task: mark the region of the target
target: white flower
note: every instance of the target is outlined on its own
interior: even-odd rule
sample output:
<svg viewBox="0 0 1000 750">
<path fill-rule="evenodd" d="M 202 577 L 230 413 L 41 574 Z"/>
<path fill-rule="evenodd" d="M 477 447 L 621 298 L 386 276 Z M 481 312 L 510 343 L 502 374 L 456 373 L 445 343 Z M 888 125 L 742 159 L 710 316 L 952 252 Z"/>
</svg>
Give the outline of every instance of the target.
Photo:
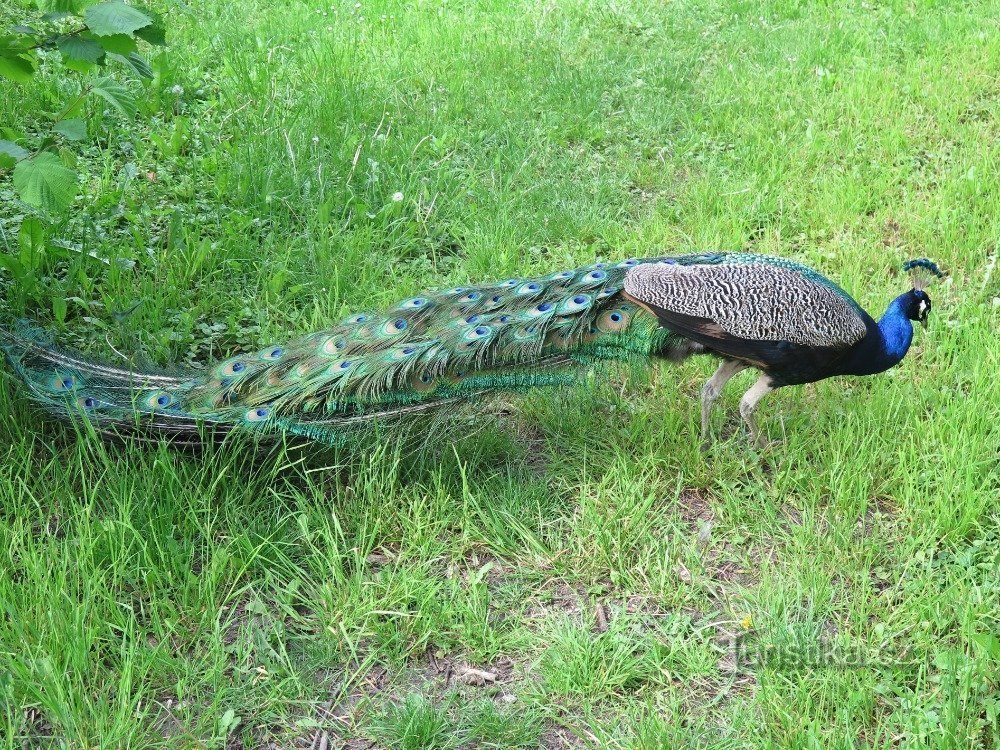
<svg viewBox="0 0 1000 750">
<path fill-rule="evenodd" d="M 312 142 L 314 145 L 319 143 L 320 139 L 318 136 L 313 136 L 312 138 Z"/>
<path fill-rule="evenodd" d="M 392 196 L 392 200 L 395 202 L 401 202 L 404 198 L 404 194 L 400 191 L 396 191 Z"/>
<path fill-rule="evenodd" d="M 174 95 L 179 96 L 183 94 L 184 90 L 182 86 L 178 85 L 174 85 L 171 90 Z"/>
</svg>

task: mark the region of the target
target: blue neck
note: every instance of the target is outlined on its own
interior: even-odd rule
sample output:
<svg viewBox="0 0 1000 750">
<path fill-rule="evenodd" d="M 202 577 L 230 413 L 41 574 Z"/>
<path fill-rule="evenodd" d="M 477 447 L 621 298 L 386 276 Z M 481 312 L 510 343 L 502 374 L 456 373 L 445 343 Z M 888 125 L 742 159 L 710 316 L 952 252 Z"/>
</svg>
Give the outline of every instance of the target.
<svg viewBox="0 0 1000 750">
<path fill-rule="evenodd" d="M 871 363 L 879 368 L 871 372 L 881 372 L 893 366 L 902 360 L 909 349 L 913 336 L 913 330 L 912 323 L 905 314 L 904 303 L 908 295 L 904 294 L 893 300 L 878 323 L 878 328 L 882 341 L 876 356 L 877 362 Z"/>
<path fill-rule="evenodd" d="M 907 353 L 913 337 L 913 328 L 904 311 L 908 295 L 904 294 L 892 301 L 877 325 L 871 318 L 867 318 L 867 335 L 850 349 L 847 354 L 829 374 L 870 375 L 883 372 L 899 363 Z"/>
</svg>

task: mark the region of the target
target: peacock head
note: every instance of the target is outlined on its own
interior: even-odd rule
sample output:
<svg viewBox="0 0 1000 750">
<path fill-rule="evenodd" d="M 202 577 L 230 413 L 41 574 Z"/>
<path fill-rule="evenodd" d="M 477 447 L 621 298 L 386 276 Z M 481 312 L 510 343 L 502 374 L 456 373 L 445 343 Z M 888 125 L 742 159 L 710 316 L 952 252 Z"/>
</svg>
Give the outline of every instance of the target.
<svg viewBox="0 0 1000 750">
<path fill-rule="evenodd" d="M 908 319 L 919 322 L 926 329 L 928 316 L 932 308 L 932 304 L 929 296 L 923 289 L 935 278 L 940 278 L 944 276 L 936 264 L 925 258 L 907 261 L 903 266 L 903 270 L 910 273 L 913 285 L 913 289 L 905 295 L 903 300 L 904 312 Z"/>
<path fill-rule="evenodd" d="M 904 303 L 904 311 L 907 318 L 913 321 L 919 322 L 926 329 L 928 316 L 932 307 L 931 300 L 925 291 L 917 289 L 912 289 L 906 296 Z"/>
</svg>

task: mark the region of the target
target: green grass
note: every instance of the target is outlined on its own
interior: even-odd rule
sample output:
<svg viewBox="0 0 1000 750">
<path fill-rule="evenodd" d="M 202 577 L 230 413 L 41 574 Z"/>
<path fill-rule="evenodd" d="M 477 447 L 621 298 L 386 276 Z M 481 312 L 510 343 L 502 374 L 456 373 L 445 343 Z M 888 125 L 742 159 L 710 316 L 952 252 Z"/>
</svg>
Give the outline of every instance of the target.
<svg viewBox="0 0 1000 750">
<path fill-rule="evenodd" d="M 66 344 L 114 360 L 116 348 L 158 363 L 191 363 L 298 334 L 428 288 L 652 253 L 747 249 L 792 257 L 828 272 L 876 316 L 906 285 L 900 262 L 928 255 L 951 274 L 932 290 L 932 320 L 900 367 L 882 376 L 786 389 L 763 402 L 760 419 L 781 447 L 761 455 L 741 435 L 735 409 L 746 374 L 729 387 L 714 429 L 730 438 L 699 454 L 696 394 L 713 363 L 697 359 L 671 370 L 617 374 L 592 388 L 519 397 L 416 453 L 387 443 L 323 454 L 285 447 L 261 454 L 233 444 L 194 452 L 102 442 L 38 423 L 9 377 L 0 381 L 0 549 L 9 550 L 0 578 L 0 746 L 207 747 L 328 746 L 416 748 L 489 747 L 731 748 L 998 747 L 1000 654 L 1000 345 L 1000 272 L 994 271 L 1000 234 L 1000 7 L 988 2 L 847 3 L 767 2 L 335 3 L 211 2 L 166 7 L 171 42 L 136 123 L 103 114 L 100 138 L 81 152 L 82 199 L 52 234 L 79 247 L 32 257 L 36 284 L 18 286 L 0 272 L 4 314 L 33 317 Z M 49 94 L 0 83 L 0 113 L 19 129 L 38 122 Z M 0 181 L 0 252 L 17 252 L 21 210 Z M 497 674 L 482 687 L 458 679 L 468 664 Z M 53 297 L 69 301 L 64 325 L 53 318 Z M 731 640 L 742 639 L 744 662 L 734 663 Z M 837 667 L 860 654 L 862 667 Z"/>
</svg>

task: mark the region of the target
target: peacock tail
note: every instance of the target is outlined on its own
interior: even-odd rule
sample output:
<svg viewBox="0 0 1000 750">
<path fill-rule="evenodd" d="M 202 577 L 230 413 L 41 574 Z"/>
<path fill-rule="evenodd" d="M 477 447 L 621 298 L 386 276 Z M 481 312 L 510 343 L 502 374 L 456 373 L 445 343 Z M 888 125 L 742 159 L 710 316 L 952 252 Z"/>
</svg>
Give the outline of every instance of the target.
<svg viewBox="0 0 1000 750">
<path fill-rule="evenodd" d="M 458 287 L 401 301 L 384 312 L 353 314 L 330 329 L 219 362 L 205 372 L 178 375 L 136 372 L 62 353 L 34 331 L 0 334 L 0 346 L 34 402 L 61 419 L 85 418 L 99 433 L 191 436 L 207 430 L 222 435 L 236 428 L 257 432 L 285 432 L 337 444 L 348 429 L 374 420 L 404 417 L 486 394 L 574 382 L 583 366 L 666 354 L 679 340 L 621 294 L 625 274 L 636 266 L 649 263 L 697 264 L 727 262 L 724 254 L 629 260 L 615 264 L 601 263 L 533 278 L 515 278 L 480 286 Z"/>
</svg>

